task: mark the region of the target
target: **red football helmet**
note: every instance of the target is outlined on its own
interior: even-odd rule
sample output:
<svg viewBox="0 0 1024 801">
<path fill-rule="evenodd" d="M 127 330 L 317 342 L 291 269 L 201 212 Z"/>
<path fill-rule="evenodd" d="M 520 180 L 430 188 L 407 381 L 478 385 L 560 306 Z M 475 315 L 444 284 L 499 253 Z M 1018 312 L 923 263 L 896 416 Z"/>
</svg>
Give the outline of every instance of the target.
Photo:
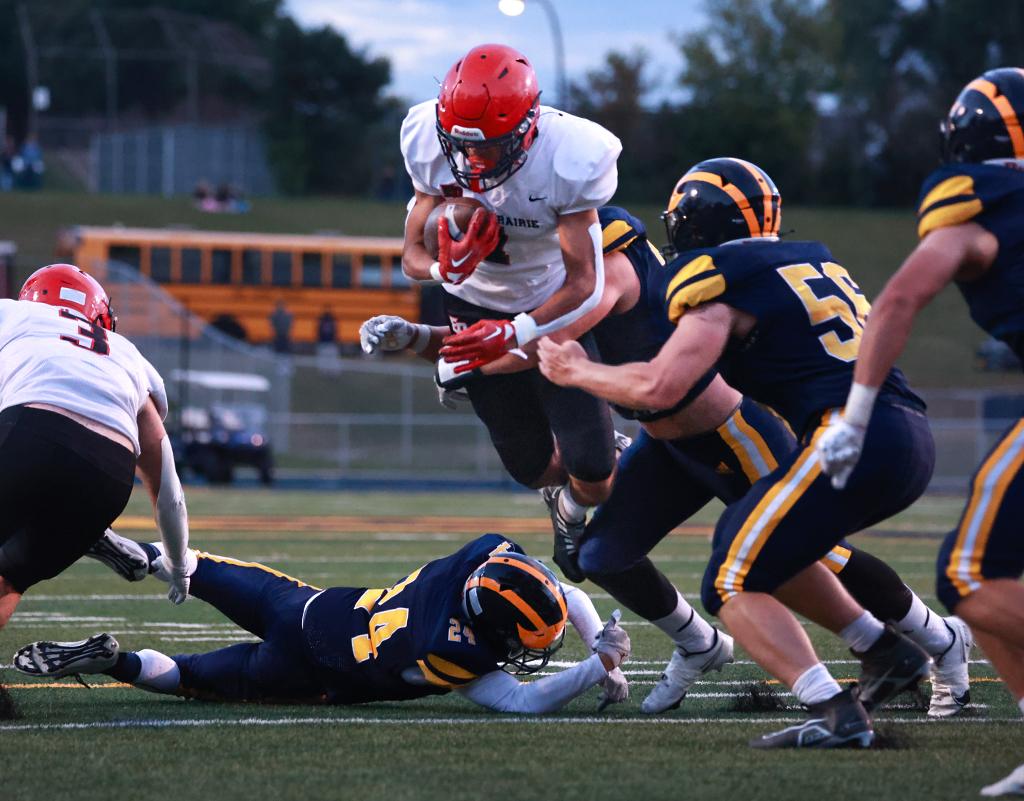
<svg viewBox="0 0 1024 801">
<path fill-rule="evenodd" d="M 534 70 L 524 54 L 504 45 L 488 44 L 475 47 L 451 67 L 442 84 L 437 105 L 437 133 L 444 153 L 459 184 L 475 192 L 485 192 L 503 183 L 527 162 L 527 151 L 535 139 L 540 95 Z"/>
<path fill-rule="evenodd" d="M 116 318 L 113 313 L 109 297 L 97 280 L 76 266 L 68 264 L 51 264 L 36 270 L 25 282 L 19 293 L 18 299 L 69 308 L 81 313 L 92 323 L 113 332 L 116 327 Z"/>
</svg>

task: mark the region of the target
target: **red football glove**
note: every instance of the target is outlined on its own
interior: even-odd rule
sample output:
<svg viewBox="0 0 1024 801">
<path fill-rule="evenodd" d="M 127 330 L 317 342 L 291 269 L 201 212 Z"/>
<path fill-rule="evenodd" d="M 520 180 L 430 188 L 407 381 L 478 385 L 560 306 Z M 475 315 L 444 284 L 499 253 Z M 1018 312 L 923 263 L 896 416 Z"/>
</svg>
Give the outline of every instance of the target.
<svg viewBox="0 0 1024 801">
<path fill-rule="evenodd" d="M 446 217 L 442 214 L 438 220 L 438 260 L 440 273 L 446 283 L 459 284 L 468 278 L 480 263 L 498 246 L 500 229 L 496 215 L 484 208 L 477 208 L 471 217 L 468 229 L 458 241 L 452 240 Z"/>
<path fill-rule="evenodd" d="M 475 369 L 499 358 L 509 351 L 517 347 L 516 332 L 511 320 L 481 320 L 461 332 L 447 336 L 439 353 L 446 362 L 466 362 L 455 367 L 455 373 L 461 373 Z"/>
</svg>

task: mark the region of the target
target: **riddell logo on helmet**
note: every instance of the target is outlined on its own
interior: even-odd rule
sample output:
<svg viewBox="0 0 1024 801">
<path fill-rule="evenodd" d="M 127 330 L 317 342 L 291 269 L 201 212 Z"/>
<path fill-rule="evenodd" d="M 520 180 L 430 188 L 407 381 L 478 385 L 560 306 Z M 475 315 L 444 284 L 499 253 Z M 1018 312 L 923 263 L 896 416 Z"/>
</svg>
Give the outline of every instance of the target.
<svg viewBox="0 0 1024 801">
<path fill-rule="evenodd" d="M 463 139 L 477 141 L 484 141 L 486 138 L 482 130 L 478 128 L 469 128 L 458 125 L 453 125 L 450 135 Z"/>
</svg>

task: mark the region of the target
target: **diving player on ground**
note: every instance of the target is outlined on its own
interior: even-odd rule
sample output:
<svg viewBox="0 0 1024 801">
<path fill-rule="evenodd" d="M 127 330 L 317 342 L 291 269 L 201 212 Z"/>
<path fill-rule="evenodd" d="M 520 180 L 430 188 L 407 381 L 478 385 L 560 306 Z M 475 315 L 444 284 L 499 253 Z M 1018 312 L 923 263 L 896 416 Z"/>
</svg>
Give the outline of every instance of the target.
<svg viewBox="0 0 1024 801">
<path fill-rule="evenodd" d="M 102 633 L 78 643 L 36 642 L 17 651 L 13 666 L 29 675 L 56 677 L 72 674 L 103 673 L 150 691 L 210 700 L 345 704 L 410 699 L 456 691 L 472 701 L 495 711 L 532 714 L 554 711 L 597 684 L 604 685 L 604 703 L 624 701 L 629 691 L 619 665 L 629 657 L 630 640 L 614 616 L 603 628 L 589 597 L 577 588 L 560 585 L 551 572 L 508 539 L 488 533 L 467 544 L 452 555 L 426 563 L 387 589 L 336 587 L 321 590 L 262 565 L 194 551 L 186 553 L 191 595 L 206 601 L 262 642 L 238 644 L 209 653 L 169 656 L 155 651 L 121 652 L 114 637 Z M 108 531 L 97 555 L 128 580 L 148 572 L 165 582 L 169 577 L 164 549 L 158 544 L 136 543 Z M 568 619 L 594 654 L 572 668 L 523 684 L 502 668 L 525 674 L 541 669 L 560 646 Z"/>
<path fill-rule="evenodd" d="M 865 332 L 851 390 L 842 417 L 833 422 L 817 443 L 823 467 L 840 489 L 864 471 L 859 465 L 884 434 L 879 430 L 877 400 L 885 377 L 907 343 L 915 317 L 944 288 L 954 282 L 967 303 L 971 317 L 983 330 L 1007 343 L 1024 361 L 1024 129 L 1024 69 L 1006 68 L 988 71 L 964 87 L 941 126 L 944 163 L 924 181 L 919 204 L 918 233 L 921 241 L 878 296 Z M 966 621 L 1024 713 L 1024 589 L 1019 580 L 1024 570 L 1024 422 L 1022 418 L 1009 428 L 975 472 L 966 505 L 956 528 L 947 536 L 938 556 L 937 593 L 950 612 Z M 1004 780 L 982 790 L 983 795 L 1024 794 L 1024 764 Z"/>
</svg>

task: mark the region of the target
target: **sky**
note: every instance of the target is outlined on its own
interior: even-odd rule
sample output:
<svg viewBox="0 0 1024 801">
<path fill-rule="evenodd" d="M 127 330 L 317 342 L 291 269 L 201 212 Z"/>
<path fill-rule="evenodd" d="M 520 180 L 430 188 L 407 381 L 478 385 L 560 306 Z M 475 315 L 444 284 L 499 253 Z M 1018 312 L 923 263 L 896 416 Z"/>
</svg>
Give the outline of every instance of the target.
<svg viewBox="0 0 1024 801">
<path fill-rule="evenodd" d="M 436 96 L 438 81 L 457 58 L 476 44 L 491 42 L 507 44 L 524 52 L 535 66 L 545 102 L 554 104 L 557 98 L 555 57 L 551 26 L 544 8 L 535 0 L 528 0 L 525 12 L 517 18 L 508 17 L 499 12 L 497 0 L 287 0 L 290 12 L 304 28 L 330 25 L 345 35 L 350 44 L 372 56 L 386 56 L 393 66 L 390 93 L 413 102 Z M 651 99 L 676 96 L 673 85 L 682 65 L 673 37 L 703 25 L 700 0 L 549 0 L 560 20 L 568 81 L 580 81 L 588 70 L 599 68 L 610 50 L 629 52 L 641 46 L 652 56 L 649 76 L 661 81 Z"/>
</svg>

